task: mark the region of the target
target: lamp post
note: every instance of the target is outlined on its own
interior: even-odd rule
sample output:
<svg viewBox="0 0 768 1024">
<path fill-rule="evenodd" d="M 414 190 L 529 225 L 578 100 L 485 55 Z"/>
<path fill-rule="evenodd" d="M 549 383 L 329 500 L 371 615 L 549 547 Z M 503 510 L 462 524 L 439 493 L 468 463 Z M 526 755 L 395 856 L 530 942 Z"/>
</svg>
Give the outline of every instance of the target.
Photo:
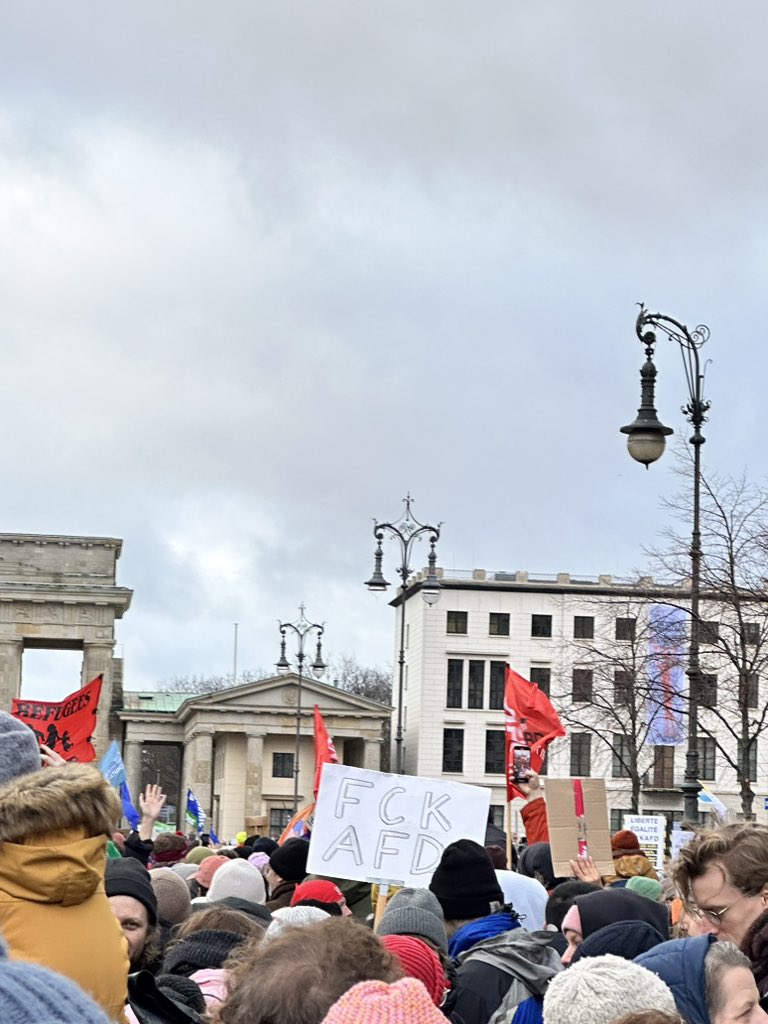
<svg viewBox="0 0 768 1024">
<path fill-rule="evenodd" d="M 327 667 L 322 658 L 322 637 L 324 633 L 324 624 L 310 622 L 305 615 L 305 606 L 301 603 L 299 619 L 295 622 L 278 622 L 281 636 L 280 651 L 280 658 L 276 665 L 279 675 L 285 675 L 291 671 L 291 665 L 286 656 L 286 633 L 291 630 L 296 636 L 298 641 L 296 660 L 298 671 L 298 680 L 296 714 L 296 727 L 294 765 L 294 783 L 293 814 L 298 811 L 301 733 L 302 687 L 304 673 L 305 651 L 305 640 L 314 632 L 317 638 L 315 658 L 310 667 L 311 677 L 321 679 Z"/>
<path fill-rule="evenodd" d="M 401 601 L 397 721 L 395 741 L 396 745 L 396 772 L 403 775 L 403 707 L 405 652 L 405 590 L 411 571 L 409 562 L 414 541 L 427 534 L 430 545 L 427 576 L 420 588 L 425 603 L 432 605 L 439 600 L 441 586 L 436 574 L 436 557 L 435 546 L 440 536 L 440 524 L 434 526 L 417 521 L 411 511 L 412 499 L 409 494 L 403 500 L 406 509 L 398 521 L 380 523 L 374 520 L 373 532 L 376 543 L 373 574 L 365 585 L 371 592 L 385 592 L 389 585 L 382 573 L 383 541 L 385 534 L 396 538 L 400 547 L 401 562 L 397 571 L 401 578 L 402 596 Z"/>
<path fill-rule="evenodd" d="M 699 614 L 700 594 L 701 542 L 700 527 L 701 447 L 706 440 L 700 431 L 711 404 L 704 399 L 704 374 L 701 368 L 699 351 L 710 335 L 709 328 L 701 324 L 692 330 L 676 320 L 663 314 L 647 312 L 641 303 L 636 325 L 637 336 L 645 347 L 646 361 L 641 370 L 641 404 L 634 422 L 620 429 L 627 437 L 627 446 L 631 457 L 647 467 L 663 454 L 666 436 L 674 432 L 659 421 L 654 406 L 654 392 L 656 369 L 653 360 L 657 329 L 678 344 L 682 355 L 689 400 L 682 410 L 694 430 L 688 442 L 693 446 L 693 520 L 690 552 L 691 564 L 690 610 L 691 622 L 687 672 L 688 680 L 688 723 L 685 777 L 681 788 L 684 800 L 684 816 L 694 822 L 698 817 L 698 794 L 701 788 L 698 778 L 698 705 L 700 685 L 700 625 Z"/>
</svg>

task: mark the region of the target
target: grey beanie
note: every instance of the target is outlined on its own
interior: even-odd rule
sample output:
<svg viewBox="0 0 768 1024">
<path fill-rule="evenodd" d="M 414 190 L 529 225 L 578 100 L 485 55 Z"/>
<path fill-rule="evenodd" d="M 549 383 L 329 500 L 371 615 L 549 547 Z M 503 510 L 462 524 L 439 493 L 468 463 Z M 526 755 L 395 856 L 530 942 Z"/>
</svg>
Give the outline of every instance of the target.
<svg viewBox="0 0 768 1024">
<path fill-rule="evenodd" d="M 437 898 L 430 890 L 422 888 L 403 888 L 389 902 L 377 929 L 378 936 L 393 935 L 409 935 L 424 939 L 443 952 L 447 952 L 448 944 L 442 908 Z"/>
<path fill-rule="evenodd" d="M 29 726 L 4 711 L 0 711 L 0 786 L 18 777 L 41 769 L 42 765 L 40 748 L 35 734 Z"/>
<path fill-rule="evenodd" d="M 109 1024 L 108 1018 L 95 1002 L 72 981 L 44 967 L 18 960 L 9 960 L 6 947 L 0 942 L 0 1003 L 3 1024 L 69 1024 Z"/>
<path fill-rule="evenodd" d="M 580 960 L 552 979 L 544 996 L 543 1009 L 543 1024 L 611 1024 L 629 1013 L 656 1010 L 678 1016 L 673 995 L 667 985 L 656 975 L 635 963 L 610 954 Z"/>
</svg>

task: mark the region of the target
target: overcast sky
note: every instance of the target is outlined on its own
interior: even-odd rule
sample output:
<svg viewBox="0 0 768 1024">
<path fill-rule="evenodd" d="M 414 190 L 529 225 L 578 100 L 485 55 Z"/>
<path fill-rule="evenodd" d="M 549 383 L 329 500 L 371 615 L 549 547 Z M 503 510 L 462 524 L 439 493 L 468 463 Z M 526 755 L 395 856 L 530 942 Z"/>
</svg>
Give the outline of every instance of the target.
<svg viewBox="0 0 768 1024">
<path fill-rule="evenodd" d="M 688 323 L 710 325 L 706 462 L 721 472 L 767 473 L 764 438 L 768 137 L 766 126 L 768 10 L 764 2 L 559 0 L 542 3 L 367 0 L 100 3 L 2 0 L 0 44 L 0 414 L 3 420 L 1 530 L 123 537 L 118 582 L 135 590 L 133 605 L 118 630 L 128 689 L 151 687 L 169 677 L 231 670 L 233 622 L 240 622 L 240 668 L 270 668 L 278 657 L 277 619 L 295 618 L 302 600 L 311 618 L 326 621 L 328 654 L 380 665 L 392 662 L 395 612 L 361 586 L 372 569 L 371 520 L 397 518 L 408 490 L 418 518 L 445 522 L 437 560 L 444 567 L 627 574 L 666 521 L 659 500 L 676 484 L 670 457 L 647 472 L 629 460 L 619 428 L 637 413 L 642 349 L 633 332 L 637 300 Z M 685 385 L 677 347 L 659 343 L 658 414 L 680 432 Z M 73 690 L 64 670 L 35 660 L 35 685 Z M 384 571 L 393 580 L 396 551 L 387 547 Z"/>
</svg>

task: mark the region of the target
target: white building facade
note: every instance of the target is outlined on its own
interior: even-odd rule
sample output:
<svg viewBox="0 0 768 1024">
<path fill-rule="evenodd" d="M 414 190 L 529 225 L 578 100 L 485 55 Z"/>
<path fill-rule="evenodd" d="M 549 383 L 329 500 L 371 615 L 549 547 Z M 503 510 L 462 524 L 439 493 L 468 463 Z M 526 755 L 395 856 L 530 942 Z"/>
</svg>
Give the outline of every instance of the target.
<svg viewBox="0 0 768 1024">
<path fill-rule="evenodd" d="M 391 603 L 398 608 L 395 645 L 395 665 L 400 644 L 400 603 L 405 600 L 405 667 L 403 685 L 404 766 L 407 773 L 466 782 L 489 788 L 495 818 L 500 824 L 505 801 L 503 696 L 506 664 L 549 694 L 569 735 L 550 744 L 545 771 L 551 777 L 605 777 L 613 829 L 631 808 L 631 782 L 611 747 L 626 742 L 616 733 L 614 707 L 627 683 L 622 665 L 635 659 L 636 672 L 647 652 L 648 609 L 652 604 L 685 606 L 686 589 L 657 587 L 648 577 L 633 581 L 604 576 L 592 578 L 512 572 L 441 570 L 440 602 L 430 606 L 421 599 L 419 576 Z M 670 822 L 683 819 L 680 787 L 685 771 L 686 738 L 676 746 L 642 744 L 638 754 L 643 773 L 640 812 L 664 814 Z M 701 667 L 708 689 L 698 716 L 726 747 L 736 741 L 710 708 L 722 707 L 727 693 L 734 693 L 733 672 L 702 628 Z M 736 773 L 711 738 L 699 732 L 699 779 L 733 811 L 741 809 Z M 756 743 L 750 761 L 756 820 L 767 821 L 768 773 L 765 766 L 767 732 Z M 750 679 L 750 707 L 758 717 L 765 714 L 766 686 L 756 673 Z M 705 601 L 702 606 L 707 628 L 717 631 L 722 612 Z M 747 624 L 747 633 L 765 631 L 765 606 L 755 610 L 756 622 Z M 395 670 L 393 732 L 396 736 L 398 676 Z M 648 723 L 636 722 L 642 737 Z"/>
</svg>

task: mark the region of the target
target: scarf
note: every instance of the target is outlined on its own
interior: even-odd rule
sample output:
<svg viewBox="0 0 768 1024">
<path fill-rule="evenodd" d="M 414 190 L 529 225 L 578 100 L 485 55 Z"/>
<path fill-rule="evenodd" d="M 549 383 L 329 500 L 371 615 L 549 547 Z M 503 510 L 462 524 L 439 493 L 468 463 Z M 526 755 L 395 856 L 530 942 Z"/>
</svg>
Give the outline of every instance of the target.
<svg viewBox="0 0 768 1024">
<path fill-rule="evenodd" d="M 461 953 L 469 949 L 479 942 L 515 928 L 520 928 L 518 916 L 512 908 L 504 908 L 503 910 L 471 922 L 463 926 L 454 933 L 449 942 L 448 951 L 450 957 L 455 958 Z"/>
</svg>

